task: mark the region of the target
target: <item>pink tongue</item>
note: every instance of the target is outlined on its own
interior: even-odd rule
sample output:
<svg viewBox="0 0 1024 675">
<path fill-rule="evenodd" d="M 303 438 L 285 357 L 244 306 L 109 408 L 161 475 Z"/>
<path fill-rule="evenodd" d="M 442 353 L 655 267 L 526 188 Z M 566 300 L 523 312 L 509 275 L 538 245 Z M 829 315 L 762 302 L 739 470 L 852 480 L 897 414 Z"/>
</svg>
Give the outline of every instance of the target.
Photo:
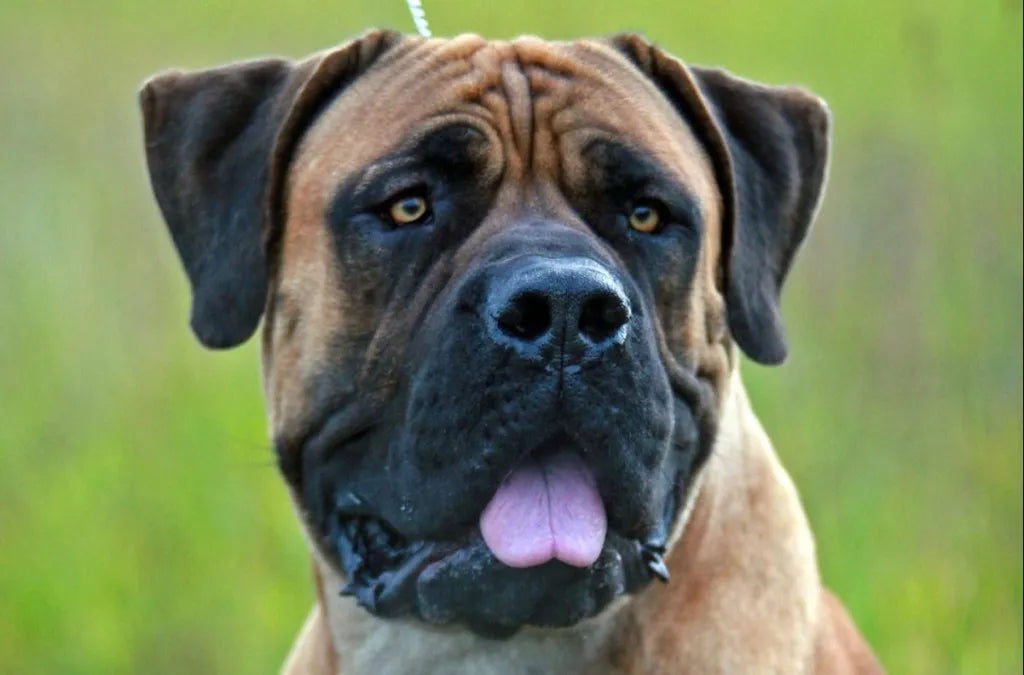
<svg viewBox="0 0 1024 675">
<path fill-rule="evenodd" d="M 597 559 L 603 546 L 607 527 L 605 511 L 592 473 L 580 457 L 572 452 L 562 452 L 537 460 L 528 460 L 505 479 L 481 515 L 480 528 L 485 542 L 495 557 L 508 566 L 521 568 L 539 565 L 555 558 L 573 566 L 586 567 Z"/>
</svg>

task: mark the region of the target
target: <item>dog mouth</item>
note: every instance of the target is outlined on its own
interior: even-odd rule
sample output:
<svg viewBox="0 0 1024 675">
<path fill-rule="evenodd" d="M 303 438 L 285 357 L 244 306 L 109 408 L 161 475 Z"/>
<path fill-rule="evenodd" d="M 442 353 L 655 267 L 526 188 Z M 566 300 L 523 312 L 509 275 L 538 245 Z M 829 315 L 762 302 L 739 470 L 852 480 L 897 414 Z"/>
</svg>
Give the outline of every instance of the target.
<svg viewBox="0 0 1024 675">
<path fill-rule="evenodd" d="M 585 460 L 573 451 L 528 457 L 510 472 L 483 510 L 477 525 L 448 540 L 409 539 L 400 533 L 360 496 L 350 491 L 338 494 L 324 543 L 347 580 L 340 594 L 354 597 L 357 604 L 377 616 L 391 618 L 412 615 L 436 625 L 460 621 L 480 635 L 495 638 L 509 637 L 523 626 L 564 627 L 597 614 L 619 595 L 637 592 L 655 578 L 667 583 L 669 575 L 663 558 L 683 494 L 679 479 L 667 493 L 661 518 L 643 538 L 628 537 L 608 528 L 603 505 Z"/>
<path fill-rule="evenodd" d="M 339 594 L 354 597 L 358 605 L 378 616 L 392 619 L 415 610 L 415 583 L 426 567 L 441 560 L 459 547 L 459 543 L 420 540 L 411 542 L 396 531 L 383 519 L 362 515 L 353 515 L 340 511 L 333 521 L 334 526 L 328 538 L 347 581 Z"/>
</svg>

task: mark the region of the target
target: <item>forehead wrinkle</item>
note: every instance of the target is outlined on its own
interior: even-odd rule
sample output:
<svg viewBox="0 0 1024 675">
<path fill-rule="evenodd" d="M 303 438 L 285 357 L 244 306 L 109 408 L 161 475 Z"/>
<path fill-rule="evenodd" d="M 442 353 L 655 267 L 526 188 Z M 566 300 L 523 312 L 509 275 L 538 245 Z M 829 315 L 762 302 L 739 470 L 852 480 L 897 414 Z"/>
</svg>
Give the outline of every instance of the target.
<svg viewBox="0 0 1024 675">
<path fill-rule="evenodd" d="M 408 129 L 411 125 L 387 127 L 386 122 L 422 119 L 434 114 L 445 104 L 479 101 L 481 93 L 497 82 L 497 75 L 489 69 L 479 67 L 475 56 L 477 52 L 486 51 L 487 42 L 477 36 L 468 35 L 448 40 L 423 40 L 397 54 L 385 64 L 372 67 L 342 92 L 336 101 L 329 106 L 322 117 L 328 117 L 338 107 L 353 107 L 364 113 L 373 113 L 369 119 L 379 120 L 378 127 Z"/>
<path fill-rule="evenodd" d="M 524 165 L 528 165 L 532 156 L 534 115 L 533 111 L 534 103 L 531 99 L 531 93 L 530 84 L 518 61 L 509 59 L 504 62 L 501 69 L 501 83 L 506 103 L 506 108 L 513 136 L 513 146 L 518 152 Z"/>
<path fill-rule="evenodd" d="M 475 52 L 472 57 L 472 66 L 479 75 L 482 86 L 478 98 L 479 104 L 488 111 L 489 120 L 495 130 L 504 150 L 505 160 L 514 175 L 519 175 L 527 164 L 532 153 L 533 140 L 532 135 L 533 117 L 530 85 L 522 71 L 516 52 L 510 44 L 505 42 L 493 42 Z"/>
<path fill-rule="evenodd" d="M 352 193 L 359 193 L 365 190 L 375 181 L 380 177 L 410 163 L 411 158 L 406 156 L 395 157 L 393 156 L 388 156 L 372 162 L 363 169 L 359 174 L 359 180 L 353 185 Z"/>
<path fill-rule="evenodd" d="M 591 41 L 580 41 L 571 43 L 557 43 L 545 49 L 542 43 L 531 50 L 533 64 L 540 66 L 532 83 L 535 89 L 553 88 L 561 81 L 572 86 L 564 88 L 575 107 L 582 109 L 584 116 L 588 111 L 601 110 L 601 124 L 608 126 L 618 133 L 629 133 L 639 129 L 664 128 L 665 121 L 678 118 L 678 113 L 665 98 L 658 87 L 616 51 L 604 44 Z"/>
<path fill-rule="evenodd" d="M 393 151 L 404 140 L 374 130 L 407 130 L 421 127 L 434 117 L 462 115 L 484 123 L 484 127 L 493 127 L 493 112 L 480 102 L 481 96 L 497 79 L 494 74 L 473 66 L 468 59 L 446 59 L 444 54 L 458 48 L 471 54 L 481 48 L 470 38 L 446 42 L 426 41 L 403 54 L 384 69 L 373 68 L 355 81 L 330 103 L 305 134 L 298 145 L 289 174 L 287 191 L 292 192 L 292 179 L 299 175 L 309 175 L 318 164 L 327 170 L 319 172 L 326 181 L 336 183 L 353 171 L 382 155 Z M 351 122 L 366 130 L 364 120 L 375 120 L 369 132 L 358 135 L 347 133 Z"/>
<path fill-rule="evenodd" d="M 602 137 L 625 142 L 635 147 L 643 147 L 652 158 L 668 170 L 677 181 L 694 186 L 698 192 L 716 193 L 710 161 L 703 146 L 697 139 L 686 121 L 649 79 L 627 63 L 621 63 L 617 55 L 606 55 L 603 50 L 585 50 L 584 55 L 596 54 L 600 68 L 580 68 L 580 81 L 593 83 L 576 89 L 574 102 L 553 119 L 553 123 L 563 143 L 563 157 L 577 151 L 590 140 Z"/>
<path fill-rule="evenodd" d="M 425 150 L 435 141 L 434 137 L 459 127 L 469 127 L 481 133 L 483 139 L 448 141 L 446 149 L 449 158 L 458 157 L 460 161 L 475 162 L 477 175 L 484 178 L 493 177 L 501 172 L 502 164 L 500 160 L 496 162 L 490 153 L 484 153 L 485 161 L 478 162 L 480 155 L 473 150 L 479 141 L 494 146 L 493 132 L 488 127 L 473 123 L 479 116 L 457 114 L 440 116 L 425 121 L 421 128 L 410 133 L 401 139 L 393 152 L 371 161 L 357 172 L 358 180 L 351 187 L 352 194 L 358 194 L 387 174 L 420 166 L 423 160 L 431 161 L 435 155 Z"/>
<path fill-rule="evenodd" d="M 533 97 L 536 167 L 553 169 L 560 175 L 562 162 L 572 162 L 572 144 L 562 142 L 562 135 L 573 135 L 584 130 L 595 131 L 608 137 L 628 139 L 632 144 L 667 151 L 658 153 L 663 163 L 678 169 L 684 174 L 692 173 L 670 159 L 686 155 L 691 148 L 686 139 L 690 134 L 676 112 L 651 82 L 615 51 L 598 42 L 548 43 L 529 37 L 516 40 L 518 59 L 527 75 Z"/>
</svg>

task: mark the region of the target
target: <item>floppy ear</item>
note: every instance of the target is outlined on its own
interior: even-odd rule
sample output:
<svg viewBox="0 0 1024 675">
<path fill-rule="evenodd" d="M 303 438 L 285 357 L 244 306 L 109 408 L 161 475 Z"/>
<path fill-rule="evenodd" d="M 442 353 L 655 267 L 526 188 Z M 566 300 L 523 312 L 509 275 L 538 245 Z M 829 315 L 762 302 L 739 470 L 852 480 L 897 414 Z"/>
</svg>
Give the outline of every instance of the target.
<svg viewBox="0 0 1024 675">
<path fill-rule="evenodd" d="M 145 83 L 139 95 L 144 124 L 146 155 L 153 191 L 192 286 L 191 327 L 200 341 L 210 348 L 228 348 L 250 338 L 262 315 L 267 293 L 267 267 L 263 241 L 280 205 L 280 198 L 273 198 L 297 141 L 324 101 L 369 67 L 379 55 L 402 38 L 398 33 L 377 31 L 299 63 L 278 59 L 263 59 L 192 72 L 171 72 L 157 75 Z"/>
<path fill-rule="evenodd" d="M 634 34 L 614 37 L 612 42 L 655 82 L 689 124 L 709 152 L 724 201 L 722 256 L 728 323 L 733 338 L 750 358 L 765 365 L 783 362 L 788 350 L 779 308 L 780 290 L 799 246 L 805 238 L 816 211 L 825 180 L 829 146 L 830 114 L 823 100 L 799 87 L 762 85 L 716 69 L 691 68 Z"/>
</svg>

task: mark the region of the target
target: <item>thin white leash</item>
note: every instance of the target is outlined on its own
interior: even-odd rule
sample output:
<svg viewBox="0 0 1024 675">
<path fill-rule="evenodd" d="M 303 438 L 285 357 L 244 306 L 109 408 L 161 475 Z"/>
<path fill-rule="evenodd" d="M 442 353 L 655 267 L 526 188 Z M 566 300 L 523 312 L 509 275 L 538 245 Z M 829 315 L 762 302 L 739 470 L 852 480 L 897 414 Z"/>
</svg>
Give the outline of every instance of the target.
<svg viewBox="0 0 1024 675">
<path fill-rule="evenodd" d="M 422 4 L 421 0 L 406 0 L 410 12 L 417 31 L 422 37 L 430 38 L 431 34 Z"/>
</svg>

